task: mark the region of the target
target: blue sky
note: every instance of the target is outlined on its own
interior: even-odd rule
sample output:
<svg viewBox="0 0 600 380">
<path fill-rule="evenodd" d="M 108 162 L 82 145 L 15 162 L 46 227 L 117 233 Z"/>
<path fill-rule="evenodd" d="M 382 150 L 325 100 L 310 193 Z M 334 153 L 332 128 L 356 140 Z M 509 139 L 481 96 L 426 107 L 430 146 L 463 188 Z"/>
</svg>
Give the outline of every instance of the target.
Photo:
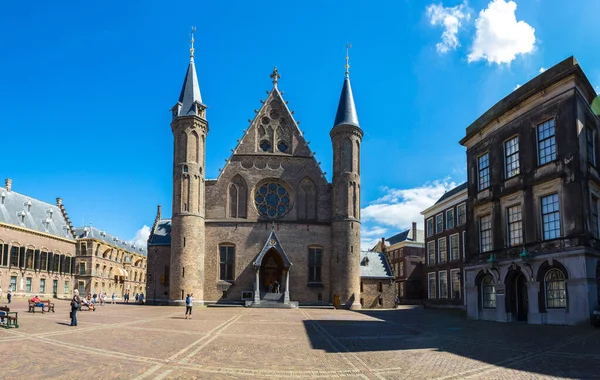
<svg viewBox="0 0 600 380">
<path fill-rule="evenodd" d="M 177 100 L 188 62 L 190 26 L 196 25 L 196 62 L 203 100 L 208 106 L 207 177 L 214 179 L 271 85 L 269 75 L 276 64 L 282 77 L 279 86 L 330 180 L 332 154 L 329 136 L 343 79 L 345 43 L 351 42 L 350 71 L 359 118 L 364 131 L 362 168 L 363 246 L 409 226 L 412 219 L 423 223 L 419 212 L 433 203 L 447 188 L 466 180 L 465 151 L 458 143 L 468 125 L 499 100 L 546 68 L 574 54 L 594 86 L 600 85 L 599 55 L 596 38 L 600 3 L 582 0 L 452 1 L 313 1 L 272 3 L 240 1 L 160 1 L 38 2 L 6 2 L 0 10 L 0 121 L 4 151 L 0 174 L 13 179 L 13 190 L 50 202 L 60 195 L 75 225 L 91 223 L 124 239 L 133 239 L 142 227 L 153 223 L 157 203 L 170 215 L 172 148 L 169 109 Z"/>
</svg>

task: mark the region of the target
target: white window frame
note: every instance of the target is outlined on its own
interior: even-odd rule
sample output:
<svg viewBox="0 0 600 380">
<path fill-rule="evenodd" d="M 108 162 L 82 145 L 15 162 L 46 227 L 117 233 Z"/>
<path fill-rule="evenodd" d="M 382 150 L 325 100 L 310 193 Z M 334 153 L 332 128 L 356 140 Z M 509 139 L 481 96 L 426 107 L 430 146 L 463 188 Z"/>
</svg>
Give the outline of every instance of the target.
<svg viewBox="0 0 600 380">
<path fill-rule="evenodd" d="M 456 261 L 460 260 L 460 241 L 459 234 L 457 233 L 449 236 L 448 261 L 453 262 L 451 261 Z M 456 253 L 453 253 L 452 244 L 452 239 L 455 237 L 457 241 Z M 452 257 L 455 256 L 455 258 Z"/>
<path fill-rule="evenodd" d="M 451 229 L 455 227 L 455 223 L 454 225 L 455 219 L 454 208 L 451 208 L 445 211 L 446 217 L 446 230 Z M 452 213 L 452 217 L 449 217 L 448 213 Z M 451 221 L 452 225 L 449 225 Z"/>
<path fill-rule="evenodd" d="M 451 269 L 450 272 L 450 299 L 459 299 L 461 298 L 460 293 L 461 295 L 462 285 L 462 281 L 460 275 L 459 277 L 460 271 L 460 269 Z M 457 298 L 454 297 L 455 290 L 453 285 L 454 283 L 453 278 L 454 280 L 455 274 L 458 279 L 459 285 L 460 288 L 458 289 L 459 293 L 459 297 Z"/>
<path fill-rule="evenodd" d="M 553 117 L 540 123 L 536 127 L 535 134 L 536 132 L 536 143 L 538 155 L 538 166 L 542 166 L 554 161 L 556 161 L 558 151 L 557 147 L 556 134 L 556 123 Z M 552 139 L 554 147 L 554 158 L 543 163 L 541 162 L 542 160 L 540 145 L 540 142 L 543 141 L 549 140 Z M 539 132 L 541 127 L 547 123 L 552 123 L 554 131 L 552 135 L 542 140 L 540 140 Z"/>
<path fill-rule="evenodd" d="M 466 219 L 467 215 L 466 210 L 466 203 L 464 202 L 456 206 L 456 226 L 460 226 L 466 224 Z M 461 207 L 464 208 L 464 214 L 465 220 L 462 224 L 460 221 L 459 217 L 460 213 L 459 210 Z"/>
<path fill-rule="evenodd" d="M 448 299 L 448 270 L 438 271 L 438 291 L 439 291 L 438 295 L 438 299 Z M 442 282 L 441 277 L 442 279 L 442 274 L 444 274 L 445 280 L 445 295 L 443 294 L 442 289 Z"/>
<path fill-rule="evenodd" d="M 436 234 L 440 233 L 444 231 L 444 214 L 443 212 L 438 214 L 435 217 L 435 232 Z M 438 223 L 438 218 L 441 217 L 441 223 Z M 441 224 L 441 228 L 437 228 L 440 226 Z"/>
<path fill-rule="evenodd" d="M 426 220 L 427 236 L 428 237 L 432 236 L 435 234 L 434 223 L 434 219 L 435 218 L 431 217 Z M 431 230 L 429 229 L 429 225 L 431 221 Z"/>
<path fill-rule="evenodd" d="M 436 291 L 437 283 L 436 274 L 435 272 L 432 272 L 428 273 L 428 299 L 436 299 Z M 433 290 L 431 286 L 431 282 L 432 278 L 434 282 L 433 288 Z M 432 298 L 432 294 L 433 292 L 433 296 Z"/>
<path fill-rule="evenodd" d="M 437 242 L 437 255 L 438 263 L 440 263 L 440 264 L 448 262 L 448 249 L 447 240 L 445 236 L 443 237 L 438 239 Z M 440 242 L 443 241 L 444 241 L 445 254 L 446 257 L 444 261 L 443 262 L 441 256 L 441 252 L 440 248 L 441 246 Z"/>
<path fill-rule="evenodd" d="M 488 252 L 493 250 L 493 227 L 492 214 L 487 214 L 489 215 L 484 215 L 479 218 L 479 239 L 480 253 L 483 253 Z M 489 218 L 490 227 L 489 230 L 490 234 L 489 239 L 490 239 L 489 248 L 485 250 L 484 249 L 483 243 L 483 239 L 482 220 L 485 218 Z M 488 229 L 484 230 L 488 232 Z"/>
<path fill-rule="evenodd" d="M 556 239 L 562 237 L 561 209 L 560 194 L 557 192 L 549 194 L 540 197 L 540 212 L 541 216 L 540 220 L 542 236 L 542 240 L 549 240 Z M 558 209 L 555 211 L 551 211 L 558 214 L 558 225 L 559 227 L 557 236 L 546 238 L 546 233 L 544 219 L 544 215 L 549 215 L 550 213 L 544 214 L 544 210 L 543 199 L 556 195 L 557 199 Z"/>
<path fill-rule="evenodd" d="M 505 141 L 503 145 L 504 155 L 504 171 L 505 179 L 511 178 L 520 174 L 520 163 L 519 140 L 519 136 L 517 135 Z M 509 152 L 507 146 L 513 142 L 516 139 L 516 150 L 508 155 Z M 516 165 L 514 169 L 509 169 L 509 158 L 515 157 L 516 155 L 516 160 L 512 163 L 516 162 Z M 514 170 L 514 173 L 510 174 L 509 171 Z"/>
<path fill-rule="evenodd" d="M 434 240 L 427 242 L 427 262 L 428 266 L 432 266 L 435 265 L 436 251 L 435 240 Z M 434 260 L 433 264 L 430 259 L 431 258 L 429 249 L 430 245 L 433 245 L 433 250 L 434 256 L 433 254 Z"/>
<path fill-rule="evenodd" d="M 462 234 L 462 250 L 463 260 L 467 259 L 466 258 L 466 231 L 463 231 Z"/>
<path fill-rule="evenodd" d="M 506 224 L 507 246 L 512 247 L 518 246 L 523 244 L 524 239 L 523 228 L 523 208 L 521 204 L 515 204 L 513 205 L 507 206 L 505 211 L 506 217 Z M 514 244 L 512 243 L 513 237 L 511 233 L 511 225 L 510 214 L 510 209 L 514 208 L 516 207 L 520 207 L 520 219 L 513 223 L 520 223 L 520 241 Z"/>
<path fill-rule="evenodd" d="M 477 173 L 478 187 L 478 191 L 484 190 L 490 187 L 490 169 L 489 156 L 489 152 L 486 152 L 477 157 Z M 487 180 L 482 184 L 482 171 L 486 171 Z M 486 166 L 482 168 L 481 165 L 481 161 L 484 156 L 486 156 Z"/>
</svg>

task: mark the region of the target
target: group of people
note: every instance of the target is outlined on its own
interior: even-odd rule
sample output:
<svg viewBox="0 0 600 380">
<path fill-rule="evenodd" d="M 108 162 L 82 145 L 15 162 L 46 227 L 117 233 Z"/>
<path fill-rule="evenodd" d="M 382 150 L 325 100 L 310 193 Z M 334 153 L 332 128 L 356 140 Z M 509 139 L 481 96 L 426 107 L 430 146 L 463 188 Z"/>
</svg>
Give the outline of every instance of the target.
<svg viewBox="0 0 600 380">
<path fill-rule="evenodd" d="M 269 283 L 268 292 L 270 293 L 274 292 L 276 293 L 280 293 L 280 285 L 278 281 L 271 281 L 270 285 Z"/>
<path fill-rule="evenodd" d="M 144 304 L 144 294 L 142 293 L 138 293 L 136 292 L 134 297 L 136 305 L 137 304 Z M 129 291 L 128 291 L 124 294 L 123 298 L 125 302 L 125 303 L 129 303 L 130 297 Z"/>
<path fill-rule="evenodd" d="M 10 304 L 12 299 L 12 287 L 9 287 L 7 291 L 7 303 Z M 2 299 L 3 291 L 0 285 L 0 299 Z"/>
</svg>

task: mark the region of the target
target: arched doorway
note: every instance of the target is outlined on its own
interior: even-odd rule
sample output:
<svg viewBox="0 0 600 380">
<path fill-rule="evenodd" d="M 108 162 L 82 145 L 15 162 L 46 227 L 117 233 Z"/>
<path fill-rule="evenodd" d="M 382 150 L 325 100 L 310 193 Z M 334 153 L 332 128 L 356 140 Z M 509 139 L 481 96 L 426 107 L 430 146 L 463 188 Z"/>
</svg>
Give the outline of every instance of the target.
<svg viewBox="0 0 600 380">
<path fill-rule="evenodd" d="M 519 268 L 508 271 L 505 282 L 506 286 L 506 311 L 512 315 L 512 321 L 527 321 L 528 311 L 527 279 L 523 272 Z"/>
<path fill-rule="evenodd" d="M 597 290 L 597 300 L 599 307 L 600 305 L 600 261 L 598 261 L 596 268 L 596 272 Z"/>
<path fill-rule="evenodd" d="M 270 248 L 263 257 L 260 269 L 260 286 L 262 292 L 275 292 L 275 285 L 279 284 L 280 293 L 282 288 L 284 268 L 284 261 L 282 257 L 275 248 Z"/>
</svg>

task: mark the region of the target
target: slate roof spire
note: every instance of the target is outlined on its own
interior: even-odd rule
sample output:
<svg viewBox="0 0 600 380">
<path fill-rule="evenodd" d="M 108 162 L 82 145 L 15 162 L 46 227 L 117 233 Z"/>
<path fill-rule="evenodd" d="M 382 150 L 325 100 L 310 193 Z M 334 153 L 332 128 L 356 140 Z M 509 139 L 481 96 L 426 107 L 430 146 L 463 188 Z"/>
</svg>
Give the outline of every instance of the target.
<svg viewBox="0 0 600 380">
<path fill-rule="evenodd" d="M 349 73 L 349 62 L 348 49 L 352 46 L 347 43 L 346 50 L 346 55 L 345 76 L 334 124 L 334 128 L 341 125 L 348 125 L 360 128 L 350 82 Z"/>
<path fill-rule="evenodd" d="M 202 101 L 199 84 L 196 72 L 194 60 L 194 33 L 197 28 L 193 27 L 191 33 L 190 61 L 187 70 L 178 102 L 177 116 L 183 116 L 198 115 L 198 105 L 203 106 L 199 108 L 206 108 L 202 103 Z"/>
</svg>

